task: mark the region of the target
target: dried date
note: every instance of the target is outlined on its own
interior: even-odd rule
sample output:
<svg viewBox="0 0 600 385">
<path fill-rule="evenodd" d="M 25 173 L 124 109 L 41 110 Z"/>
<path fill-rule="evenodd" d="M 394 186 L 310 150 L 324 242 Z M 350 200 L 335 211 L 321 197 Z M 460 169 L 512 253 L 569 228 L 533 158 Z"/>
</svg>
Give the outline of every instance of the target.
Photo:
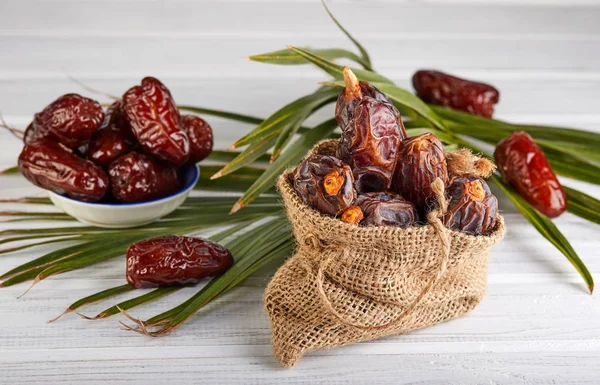
<svg viewBox="0 0 600 385">
<path fill-rule="evenodd" d="M 492 194 L 486 182 L 479 177 L 470 175 L 454 178 L 446 190 L 449 201 L 447 210 L 443 217 L 446 227 L 469 234 L 474 235 L 488 234 L 495 229 L 497 221 L 498 202 L 496 197 Z"/>
<path fill-rule="evenodd" d="M 204 120 L 198 116 L 190 115 L 182 115 L 182 124 L 188 136 L 190 144 L 190 152 L 189 163 L 195 163 L 199 162 L 207 157 L 211 154 L 213 146 L 213 132 L 211 126 Z"/>
<path fill-rule="evenodd" d="M 426 214 L 435 206 L 434 195 L 430 185 L 439 176 L 446 186 L 449 180 L 443 145 L 433 133 L 425 133 L 407 139 L 401 142 L 398 148 L 397 162 L 391 189 L 414 204 L 421 217 L 425 218 Z"/>
<path fill-rule="evenodd" d="M 86 151 L 89 160 L 100 166 L 107 168 L 110 164 L 121 156 L 130 152 L 131 148 L 120 129 L 114 125 L 96 132 L 90 141 Z"/>
<path fill-rule="evenodd" d="M 105 114 L 105 118 L 99 129 L 99 130 L 110 129 L 118 129 L 126 143 L 130 147 L 137 145 L 137 139 L 134 134 L 125 114 L 123 111 L 122 100 L 118 100 L 109 106 Z"/>
<path fill-rule="evenodd" d="M 104 119 L 104 113 L 100 104 L 94 100 L 86 98 L 76 94 L 67 94 L 60 97 L 49 105 L 39 113 L 35 114 L 32 125 L 25 137 L 25 143 L 29 143 L 33 140 L 43 138 L 51 138 L 59 142 L 72 149 L 75 149 L 89 141 L 92 136 L 97 130 Z"/>
<path fill-rule="evenodd" d="M 350 165 L 355 179 L 355 188 L 359 194 L 367 192 L 388 190 L 391 185 L 398 145 L 405 137 L 405 131 L 397 110 L 389 103 L 383 100 L 383 93 L 379 99 L 364 95 L 362 90 L 367 87 L 367 83 L 362 88 L 349 70 L 345 72 L 347 84 L 339 99 L 336 108 L 336 116 L 342 129 L 342 133 L 338 148 L 338 155 L 341 160 Z M 380 94 L 379 91 L 374 91 L 373 93 Z"/>
<path fill-rule="evenodd" d="M 37 186 L 61 194 L 65 194 L 74 199 L 85 201 L 97 201 L 103 198 L 108 189 L 109 181 L 105 172 L 93 163 L 77 156 L 68 149 L 57 142 L 47 139 L 40 139 L 25 145 L 19 157 L 18 166 L 21 173 L 24 177 Z"/>
<path fill-rule="evenodd" d="M 123 95 L 122 107 L 133 132 L 146 152 L 177 166 L 183 165 L 188 160 L 190 148 L 189 140 L 181 122 L 181 116 L 170 92 L 158 79 L 147 77 L 142 80 L 141 85 L 132 87 Z"/>
<path fill-rule="evenodd" d="M 109 167 L 109 171 L 111 190 L 114 197 L 123 202 L 142 202 L 156 199 L 164 197 L 178 191 L 181 187 L 181 183 L 178 176 L 176 168 L 170 165 L 162 163 L 150 156 L 133 151 L 115 160 Z"/>
<path fill-rule="evenodd" d="M 234 261 L 230 251 L 224 247 L 206 239 L 171 235 L 145 240 L 132 244 L 127 251 L 127 259 L 126 276 L 128 283 L 136 288 L 151 287 L 161 287 L 179 285 L 187 285 L 196 283 L 203 278 L 218 275 L 224 272 L 233 265 Z"/>
<path fill-rule="evenodd" d="M 414 205 L 403 198 L 400 195 L 388 192 L 372 192 L 358 196 L 355 204 L 360 207 L 364 215 L 364 219 L 359 223 L 364 226 L 387 226 L 404 228 L 412 226 L 416 221 L 416 213 Z"/>
<path fill-rule="evenodd" d="M 340 218 L 341 221 L 352 224 L 359 224 L 359 223 L 364 217 L 364 215 L 362 209 L 358 206 L 351 206 L 343 212 Z"/>
<path fill-rule="evenodd" d="M 515 132 L 497 144 L 494 154 L 496 164 L 504 179 L 530 204 L 543 214 L 551 218 L 557 217 L 566 210 L 567 204 L 565 193 L 542 150 L 526 132 Z"/>
<path fill-rule="evenodd" d="M 484 117 L 491 118 L 493 114 L 494 106 L 499 100 L 499 91 L 491 85 L 483 83 L 466 80 L 437 71 L 427 70 L 419 70 L 413 75 L 412 82 L 418 96 L 425 102 L 467 112 L 476 115 Z"/>
<path fill-rule="evenodd" d="M 342 214 L 345 210 L 351 206 L 356 198 L 356 192 L 353 186 L 354 181 L 350 167 L 335 157 L 323 155 L 313 155 L 302 162 L 296 169 L 293 176 L 293 182 L 295 190 L 305 203 L 325 214 L 336 216 Z"/>
</svg>

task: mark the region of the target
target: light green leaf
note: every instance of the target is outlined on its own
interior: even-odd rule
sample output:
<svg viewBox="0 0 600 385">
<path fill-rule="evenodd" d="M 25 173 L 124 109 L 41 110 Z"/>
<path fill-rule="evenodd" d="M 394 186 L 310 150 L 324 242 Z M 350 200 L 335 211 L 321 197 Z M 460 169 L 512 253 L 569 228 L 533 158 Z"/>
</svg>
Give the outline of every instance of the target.
<svg viewBox="0 0 600 385">
<path fill-rule="evenodd" d="M 249 56 L 248 60 L 272 64 L 285 65 L 295 65 L 310 64 L 305 58 L 291 50 L 287 49 L 277 50 L 277 51 Z M 305 50 L 332 61 L 336 59 L 345 58 L 352 60 L 368 69 L 369 65 L 365 60 L 354 53 L 345 49 L 336 48 L 322 49 L 316 49 L 308 47 L 303 47 Z"/>
</svg>

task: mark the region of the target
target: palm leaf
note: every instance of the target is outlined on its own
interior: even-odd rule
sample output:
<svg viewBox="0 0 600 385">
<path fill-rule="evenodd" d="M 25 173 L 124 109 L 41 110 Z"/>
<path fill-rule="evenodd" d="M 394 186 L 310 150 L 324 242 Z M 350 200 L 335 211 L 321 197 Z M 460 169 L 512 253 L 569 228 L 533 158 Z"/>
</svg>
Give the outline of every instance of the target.
<svg viewBox="0 0 600 385">
<path fill-rule="evenodd" d="M 364 60 L 365 64 L 365 69 L 372 70 L 371 66 L 372 66 L 370 57 L 366 49 L 348 32 L 334 16 L 326 4 L 324 0 L 321 0 L 321 2 L 329 16 L 343 33 L 352 41 L 357 48 L 361 54 Z"/>
<path fill-rule="evenodd" d="M 563 187 L 567 196 L 567 210 L 571 213 L 595 223 L 600 224 L 600 201 L 592 197 L 577 190 L 564 186 Z"/>
<path fill-rule="evenodd" d="M 594 288 L 594 280 L 584 263 L 579 257 L 568 241 L 551 220 L 537 211 L 498 176 L 494 175 L 492 179 L 511 200 L 528 221 L 536 228 L 540 234 L 554 245 L 557 249 L 563 253 L 583 278 L 591 294 Z"/>
<path fill-rule="evenodd" d="M 309 63 L 305 58 L 289 49 L 284 49 L 271 52 L 254 55 L 247 57 L 248 60 L 271 64 L 286 65 L 300 65 Z M 346 58 L 352 60 L 365 68 L 369 69 L 369 63 L 354 53 L 345 49 L 334 48 L 326 49 L 315 49 L 308 47 L 302 47 L 306 50 L 329 60 L 334 60 L 342 58 Z"/>
</svg>

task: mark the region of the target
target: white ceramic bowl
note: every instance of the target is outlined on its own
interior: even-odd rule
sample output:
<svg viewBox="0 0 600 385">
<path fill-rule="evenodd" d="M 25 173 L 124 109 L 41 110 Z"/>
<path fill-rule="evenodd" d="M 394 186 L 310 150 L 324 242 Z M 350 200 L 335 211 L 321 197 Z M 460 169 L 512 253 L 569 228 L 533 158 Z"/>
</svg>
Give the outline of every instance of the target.
<svg viewBox="0 0 600 385">
<path fill-rule="evenodd" d="M 49 197 L 54 205 L 79 221 L 86 224 L 106 228 L 126 228 L 135 227 L 150 223 L 171 213 L 183 203 L 199 179 L 200 171 L 197 165 L 191 165 L 182 167 L 180 172 L 183 186 L 181 190 L 169 196 L 156 200 L 139 203 L 103 203 L 83 202 L 49 191 Z"/>
</svg>

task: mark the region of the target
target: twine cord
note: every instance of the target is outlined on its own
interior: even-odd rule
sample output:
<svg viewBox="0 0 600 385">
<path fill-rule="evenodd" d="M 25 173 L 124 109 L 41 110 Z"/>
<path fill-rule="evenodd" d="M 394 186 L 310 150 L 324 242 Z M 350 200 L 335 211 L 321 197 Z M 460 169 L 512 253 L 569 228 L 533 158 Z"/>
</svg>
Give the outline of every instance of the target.
<svg viewBox="0 0 600 385">
<path fill-rule="evenodd" d="M 428 223 L 433 227 L 437 234 L 441 245 L 442 253 L 440 263 L 435 274 L 418 296 L 413 301 L 402 313 L 389 322 L 379 325 L 368 325 L 348 320 L 340 313 L 336 310 L 329 299 L 323 286 L 324 272 L 335 256 L 339 255 L 339 253 L 332 253 L 320 263 L 316 274 L 317 292 L 327 310 L 343 324 L 352 327 L 367 331 L 373 331 L 387 328 L 395 324 L 400 322 L 410 315 L 423 299 L 443 276 L 446 271 L 450 252 L 450 241 L 447 233 L 446 228 L 440 219 L 447 210 L 447 202 L 445 195 L 444 183 L 440 178 L 436 178 L 431 186 L 437 202 L 437 208 L 431 211 L 428 215 Z M 315 236 L 313 234 L 311 245 L 317 245 L 314 241 Z M 347 254 L 347 249 L 343 249 L 343 254 Z"/>
</svg>

